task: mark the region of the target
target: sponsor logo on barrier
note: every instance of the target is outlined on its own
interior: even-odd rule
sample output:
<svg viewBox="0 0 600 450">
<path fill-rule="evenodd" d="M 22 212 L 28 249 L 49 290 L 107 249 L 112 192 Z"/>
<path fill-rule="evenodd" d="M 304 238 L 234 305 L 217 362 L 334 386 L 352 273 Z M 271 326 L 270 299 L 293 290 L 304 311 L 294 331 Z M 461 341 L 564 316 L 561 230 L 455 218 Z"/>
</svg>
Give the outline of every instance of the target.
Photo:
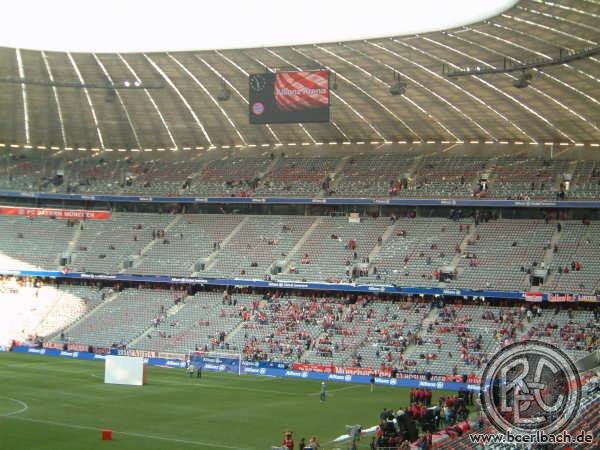
<svg viewBox="0 0 600 450">
<path fill-rule="evenodd" d="M 82 278 L 91 279 L 117 279 L 117 275 L 97 274 L 85 273 L 81 273 L 78 275 Z"/>
<path fill-rule="evenodd" d="M 390 204 L 390 203 L 389 199 L 376 199 L 373 201 L 377 204 Z"/>
<path fill-rule="evenodd" d="M 577 300 L 580 302 L 599 302 L 600 300 L 600 296 L 592 295 L 578 294 L 577 296 Z"/>
<path fill-rule="evenodd" d="M 442 205 L 448 205 L 455 206 L 457 204 L 456 200 L 441 200 L 440 203 Z"/>
<path fill-rule="evenodd" d="M 287 370 L 284 375 L 288 377 L 302 377 L 306 372 L 295 371 Z"/>
<path fill-rule="evenodd" d="M 421 381 L 420 380 L 418 386 L 420 387 L 434 389 L 443 389 L 445 383 L 441 382 Z"/>
<path fill-rule="evenodd" d="M 343 375 L 329 374 L 328 377 L 329 380 L 338 381 L 346 381 L 346 377 L 348 376 Z"/>
<path fill-rule="evenodd" d="M 174 277 L 170 279 L 172 282 L 183 283 L 199 283 L 203 284 L 209 282 L 205 279 L 191 278 L 184 278 Z"/>
<path fill-rule="evenodd" d="M 104 355 L 95 354 L 93 358 L 94 359 L 98 359 L 102 360 L 106 359 L 106 356 Z"/>
<path fill-rule="evenodd" d="M 445 289 L 441 292 L 445 295 L 460 296 L 461 294 L 461 290 L 455 289 Z"/>
<path fill-rule="evenodd" d="M 328 202 L 327 201 L 326 199 L 312 199 L 311 202 L 314 203 L 324 204 Z"/>
<path fill-rule="evenodd" d="M 267 373 L 267 369 L 265 368 L 260 368 L 259 370 L 259 374 L 263 375 Z"/>
<path fill-rule="evenodd" d="M 514 204 L 516 206 L 524 206 L 533 207 L 531 206 L 540 207 L 553 207 L 557 205 L 557 203 L 555 202 L 550 202 L 530 201 L 515 201 Z"/>
<path fill-rule="evenodd" d="M 575 296 L 571 294 L 552 293 L 548 296 L 548 300 L 551 302 L 572 302 L 575 300 Z"/>
<path fill-rule="evenodd" d="M 266 203 L 266 199 L 264 198 L 251 198 L 251 202 L 254 203 Z"/>
<path fill-rule="evenodd" d="M 197 202 L 202 203 L 206 203 L 208 202 L 208 198 L 195 198 L 194 201 Z"/>
<path fill-rule="evenodd" d="M 148 196 L 144 197 L 138 197 L 140 201 L 151 201 L 149 202 L 153 201 L 153 197 L 149 197 Z"/>
<path fill-rule="evenodd" d="M 242 365 L 246 367 L 259 367 L 259 362 L 255 361 L 242 361 Z"/>
<path fill-rule="evenodd" d="M 369 286 L 368 289 L 370 291 L 379 292 L 383 292 L 385 291 L 385 287 L 383 286 Z"/>
<path fill-rule="evenodd" d="M 260 374 L 264 374 L 266 373 L 266 369 L 259 369 L 251 367 L 245 367 L 244 370 L 245 373 Z"/>
<path fill-rule="evenodd" d="M 307 288 L 310 286 L 306 283 L 302 283 L 284 282 L 269 282 L 267 287 L 271 287 L 292 288 Z"/>
</svg>

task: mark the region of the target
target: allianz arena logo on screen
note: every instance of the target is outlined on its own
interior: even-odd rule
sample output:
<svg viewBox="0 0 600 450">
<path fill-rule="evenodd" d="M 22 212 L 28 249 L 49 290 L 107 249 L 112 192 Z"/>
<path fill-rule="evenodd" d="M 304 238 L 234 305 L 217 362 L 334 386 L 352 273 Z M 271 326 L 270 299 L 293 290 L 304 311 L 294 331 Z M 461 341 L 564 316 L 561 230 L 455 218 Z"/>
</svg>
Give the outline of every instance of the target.
<svg viewBox="0 0 600 450">
<path fill-rule="evenodd" d="M 325 95 L 329 92 L 326 88 L 311 88 L 291 89 L 283 87 L 285 88 L 276 88 L 275 92 L 278 95 L 285 96 L 308 95 Z"/>
</svg>

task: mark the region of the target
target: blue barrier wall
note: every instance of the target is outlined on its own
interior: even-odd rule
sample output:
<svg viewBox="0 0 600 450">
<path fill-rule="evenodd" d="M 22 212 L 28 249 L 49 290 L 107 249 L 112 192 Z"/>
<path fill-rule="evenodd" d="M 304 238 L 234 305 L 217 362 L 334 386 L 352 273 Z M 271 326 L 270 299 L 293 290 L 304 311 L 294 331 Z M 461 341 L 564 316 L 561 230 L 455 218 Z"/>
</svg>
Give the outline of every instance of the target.
<svg viewBox="0 0 600 450">
<path fill-rule="evenodd" d="M 35 270 L 0 270 L 0 274 L 24 277 L 41 277 L 71 279 L 158 283 L 217 286 L 239 286 L 244 287 L 298 289 L 355 293 L 419 295 L 463 297 L 477 297 L 522 300 L 526 298 L 526 292 L 520 291 L 485 290 L 406 287 L 395 285 L 386 285 L 334 283 L 270 281 L 234 278 L 173 277 L 165 275 L 107 274 L 87 273 Z M 600 296 L 563 293 L 545 293 L 541 296 L 540 301 L 552 301 L 575 302 L 579 301 L 594 302 L 600 302 Z"/>
<path fill-rule="evenodd" d="M 600 208 L 600 201 L 587 200 L 581 201 L 523 200 L 462 199 L 414 199 L 392 198 L 315 198 L 293 197 L 183 197 L 112 195 L 90 195 L 8 191 L 0 190 L 0 196 L 12 198 L 25 198 L 72 201 L 89 201 L 123 203 L 156 203 L 215 204 L 290 204 L 349 205 L 372 206 L 381 205 L 404 206 L 440 206 L 463 207 L 490 207 L 513 208 Z"/>
<path fill-rule="evenodd" d="M 290 369 L 274 367 L 261 367 L 260 363 L 251 362 L 247 363 L 243 362 L 241 373 L 247 375 L 326 381 L 360 384 L 367 384 L 371 381 L 369 376 L 353 375 L 343 375 L 324 373 L 300 371 Z M 438 381 L 429 381 L 413 379 L 399 379 L 383 377 L 375 377 L 375 384 L 403 388 L 423 388 L 437 390 L 457 391 L 463 389 L 474 391 L 479 391 L 479 384 L 474 384 Z M 76 352 L 47 348 L 34 348 L 27 346 L 17 346 L 13 348 L 13 352 L 86 360 L 104 360 L 106 356 L 87 352 Z M 145 363 L 151 366 L 170 368 L 186 368 L 186 362 L 176 359 L 154 358 L 144 358 Z M 224 364 L 218 364 L 210 371 L 221 372 L 228 371 Z"/>
</svg>

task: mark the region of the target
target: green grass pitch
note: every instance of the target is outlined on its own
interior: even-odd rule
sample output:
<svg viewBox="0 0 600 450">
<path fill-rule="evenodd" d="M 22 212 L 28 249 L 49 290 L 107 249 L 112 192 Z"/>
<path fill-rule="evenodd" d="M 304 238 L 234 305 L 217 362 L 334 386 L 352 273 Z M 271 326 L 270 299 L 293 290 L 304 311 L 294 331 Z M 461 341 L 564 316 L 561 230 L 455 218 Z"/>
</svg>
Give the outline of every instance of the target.
<svg viewBox="0 0 600 450">
<path fill-rule="evenodd" d="M 281 442 L 283 430 L 293 430 L 296 443 L 303 437 L 317 436 L 324 449 L 347 448 L 347 445 L 331 444 L 334 438 L 344 433 L 346 424 L 376 425 L 382 407 L 398 409 L 408 403 L 408 390 L 378 386 L 372 394 L 368 386 L 328 382 L 328 398 L 322 405 L 319 400 L 320 382 L 208 373 L 204 373 L 202 379 L 189 379 L 182 369 L 148 368 L 148 385 L 141 387 L 103 384 L 104 363 L 100 362 L 6 353 L 0 353 L 0 450 L 111 450 L 132 449 L 157 450 L 216 449 L 267 450 Z M 101 441 L 101 430 L 108 427 L 113 430 L 113 441 Z"/>
</svg>

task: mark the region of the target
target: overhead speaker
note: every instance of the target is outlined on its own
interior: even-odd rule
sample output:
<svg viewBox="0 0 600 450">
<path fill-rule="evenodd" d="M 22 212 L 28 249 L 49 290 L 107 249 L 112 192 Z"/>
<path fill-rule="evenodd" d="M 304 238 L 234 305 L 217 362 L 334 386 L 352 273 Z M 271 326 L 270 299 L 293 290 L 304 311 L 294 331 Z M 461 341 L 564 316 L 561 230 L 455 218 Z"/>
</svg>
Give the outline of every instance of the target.
<svg viewBox="0 0 600 450">
<path fill-rule="evenodd" d="M 407 87 L 406 83 L 403 82 L 399 80 L 396 80 L 390 87 L 389 91 L 391 95 L 403 95 L 406 91 L 406 87 Z"/>
<path fill-rule="evenodd" d="M 523 72 L 520 77 L 516 79 L 513 83 L 513 86 L 517 88 L 522 89 L 528 87 L 530 82 L 532 78 L 532 74 L 529 72 Z"/>
</svg>

